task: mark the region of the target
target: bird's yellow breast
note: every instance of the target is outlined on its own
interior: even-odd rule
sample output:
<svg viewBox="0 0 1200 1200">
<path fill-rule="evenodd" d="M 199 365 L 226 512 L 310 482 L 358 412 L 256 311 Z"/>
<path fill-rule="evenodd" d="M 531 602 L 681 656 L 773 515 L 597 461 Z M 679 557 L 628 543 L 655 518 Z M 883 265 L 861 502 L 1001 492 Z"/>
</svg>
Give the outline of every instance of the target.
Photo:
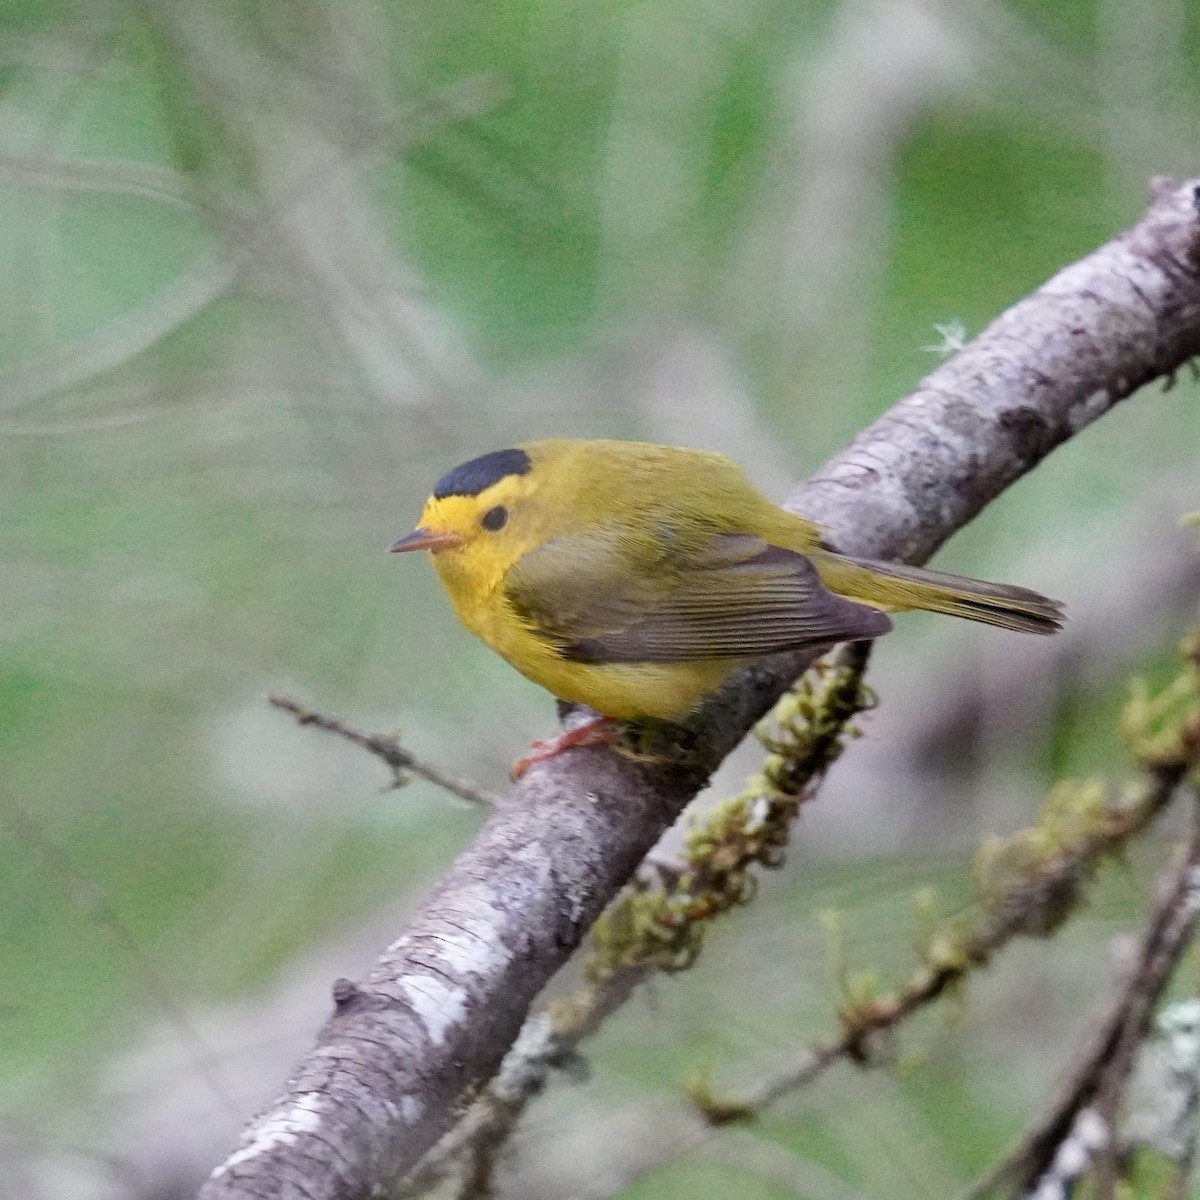
<svg viewBox="0 0 1200 1200">
<path fill-rule="evenodd" d="M 503 573 L 499 570 L 485 583 L 475 574 L 467 587 L 456 575 L 457 564 L 453 555 L 437 554 L 432 559 L 461 622 L 527 678 L 563 700 L 582 703 L 605 715 L 627 720 L 648 717 L 667 719 L 683 717 L 745 661 L 741 659 L 719 659 L 680 663 L 585 663 L 563 658 L 553 644 L 527 624 L 511 607 L 502 594 Z"/>
</svg>

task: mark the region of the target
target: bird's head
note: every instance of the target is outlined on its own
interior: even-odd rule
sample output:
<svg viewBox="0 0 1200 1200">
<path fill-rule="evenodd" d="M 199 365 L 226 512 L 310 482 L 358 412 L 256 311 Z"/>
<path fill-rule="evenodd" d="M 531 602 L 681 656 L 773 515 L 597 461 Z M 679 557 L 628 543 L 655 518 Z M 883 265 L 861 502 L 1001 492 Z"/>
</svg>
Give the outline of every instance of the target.
<svg viewBox="0 0 1200 1200">
<path fill-rule="evenodd" d="M 458 466 L 438 481 L 425 505 L 416 528 L 391 546 L 392 552 L 431 551 L 438 574 L 450 586 L 456 583 L 479 588 L 494 585 L 517 559 L 540 544 L 546 535 L 533 498 L 539 483 L 532 456 L 523 448 L 494 451 Z"/>
</svg>

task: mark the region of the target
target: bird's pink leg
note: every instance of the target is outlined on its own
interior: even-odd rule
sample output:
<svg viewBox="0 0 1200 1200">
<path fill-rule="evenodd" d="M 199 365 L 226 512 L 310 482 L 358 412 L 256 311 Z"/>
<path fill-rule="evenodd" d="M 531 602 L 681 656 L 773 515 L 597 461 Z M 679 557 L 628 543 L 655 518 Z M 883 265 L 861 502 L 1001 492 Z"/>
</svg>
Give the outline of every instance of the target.
<svg viewBox="0 0 1200 1200">
<path fill-rule="evenodd" d="M 597 715 L 584 723 L 562 731 L 551 738 L 533 742 L 528 754 L 519 759 L 512 767 L 510 774 L 514 781 L 520 778 L 532 764 L 551 758 L 570 748 L 611 743 L 617 738 L 620 722 L 613 718 Z"/>
</svg>

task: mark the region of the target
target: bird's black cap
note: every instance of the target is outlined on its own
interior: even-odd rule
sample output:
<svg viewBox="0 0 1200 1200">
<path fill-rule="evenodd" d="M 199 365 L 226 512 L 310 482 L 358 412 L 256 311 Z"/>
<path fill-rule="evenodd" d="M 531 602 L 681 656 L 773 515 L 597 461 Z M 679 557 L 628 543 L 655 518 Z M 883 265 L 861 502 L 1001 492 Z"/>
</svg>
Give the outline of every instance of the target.
<svg viewBox="0 0 1200 1200">
<path fill-rule="evenodd" d="M 491 452 L 460 465 L 449 472 L 436 483 L 432 493 L 435 499 L 442 499 L 453 495 L 474 496 L 509 475 L 521 475 L 530 471 L 531 461 L 525 451 L 515 448 Z"/>
</svg>

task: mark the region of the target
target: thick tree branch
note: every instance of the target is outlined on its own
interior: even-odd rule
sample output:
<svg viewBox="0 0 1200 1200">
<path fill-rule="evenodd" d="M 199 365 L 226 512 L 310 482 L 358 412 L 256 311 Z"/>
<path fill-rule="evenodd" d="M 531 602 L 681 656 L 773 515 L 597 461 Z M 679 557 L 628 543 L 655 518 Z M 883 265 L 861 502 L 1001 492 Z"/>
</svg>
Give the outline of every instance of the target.
<svg viewBox="0 0 1200 1200">
<path fill-rule="evenodd" d="M 690 769 L 633 763 L 603 748 L 583 748 L 533 768 L 505 798 L 364 981 L 334 985 L 335 1011 L 280 1097 L 245 1131 L 240 1146 L 202 1189 L 203 1199 L 269 1197 L 329 1200 L 366 1197 L 410 1166 L 454 1121 L 471 1094 L 493 1074 L 539 990 L 568 957 L 594 919 L 715 767 L 813 656 L 784 655 L 743 672 L 697 717 Z M 789 506 L 821 522 L 846 552 L 919 562 L 1042 457 L 1147 381 L 1174 372 L 1200 350 L 1197 187 L 1159 182 L 1149 211 L 1136 226 L 1064 271 L 1006 313 L 832 460 L 792 497 Z"/>
</svg>

